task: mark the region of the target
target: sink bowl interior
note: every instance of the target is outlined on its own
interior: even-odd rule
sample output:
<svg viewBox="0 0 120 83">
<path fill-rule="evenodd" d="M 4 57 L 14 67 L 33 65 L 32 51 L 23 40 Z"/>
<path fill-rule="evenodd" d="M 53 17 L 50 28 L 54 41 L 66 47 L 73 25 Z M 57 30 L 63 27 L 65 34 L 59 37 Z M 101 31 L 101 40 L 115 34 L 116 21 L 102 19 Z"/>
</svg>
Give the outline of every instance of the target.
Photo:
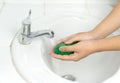
<svg viewBox="0 0 120 83">
<path fill-rule="evenodd" d="M 120 58 L 119 54 L 120 52 L 115 52 L 112 51 L 108 52 L 104 52 L 93 54 L 90 56 L 84 59 L 77 62 L 67 61 L 56 60 L 54 59 L 52 60 L 53 62 L 54 69 L 56 69 L 55 71 L 58 75 L 63 76 L 69 74 L 74 76 L 75 78 L 76 76 L 76 81 L 84 83 L 100 83 L 112 76 L 118 69 L 120 65 L 120 61 L 119 58 Z M 53 31 L 54 29 L 56 33 L 55 38 L 56 40 L 60 40 L 58 39 L 63 38 L 70 35 L 71 34 L 75 34 L 73 33 L 88 31 L 94 28 L 98 22 L 98 20 L 90 18 L 84 18 L 86 19 L 78 18 L 65 18 L 60 20 L 59 21 L 52 25 Z M 117 34 L 119 32 L 114 32 L 114 33 L 110 35 L 113 36 Z M 57 28 L 59 29 L 56 29 Z"/>
<path fill-rule="evenodd" d="M 38 83 L 42 81 L 40 79 L 42 78 L 43 83 L 46 78 L 43 78 L 44 75 L 40 75 L 47 73 L 43 70 L 49 69 L 47 70 L 50 71 L 54 72 L 59 76 L 67 75 L 68 74 L 73 75 L 76 79 L 77 82 L 84 83 L 100 83 L 112 76 L 118 69 L 120 65 L 120 59 L 119 61 L 120 55 L 119 57 L 120 52 L 112 52 L 114 51 L 107 52 L 103 52 L 94 54 L 88 57 L 77 62 L 69 61 L 63 61 L 53 58 L 49 56 L 49 51 L 52 44 L 56 41 L 60 39 L 75 33 L 80 32 L 88 31 L 95 27 L 99 22 L 97 19 L 89 18 L 84 18 L 69 16 L 71 17 L 67 17 L 49 18 L 41 18 L 35 21 L 33 21 L 33 26 L 32 24 L 33 30 L 33 31 L 38 30 L 46 29 L 47 28 L 51 29 L 55 32 L 55 36 L 52 40 L 45 38 L 41 37 L 43 38 L 34 41 L 29 45 L 21 45 L 17 40 L 17 38 L 19 31 L 16 35 L 11 44 L 11 53 L 13 62 L 15 67 L 20 74 L 22 76 L 32 83 Z M 48 74 L 50 74 L 49 71 Z"/>
</svg>

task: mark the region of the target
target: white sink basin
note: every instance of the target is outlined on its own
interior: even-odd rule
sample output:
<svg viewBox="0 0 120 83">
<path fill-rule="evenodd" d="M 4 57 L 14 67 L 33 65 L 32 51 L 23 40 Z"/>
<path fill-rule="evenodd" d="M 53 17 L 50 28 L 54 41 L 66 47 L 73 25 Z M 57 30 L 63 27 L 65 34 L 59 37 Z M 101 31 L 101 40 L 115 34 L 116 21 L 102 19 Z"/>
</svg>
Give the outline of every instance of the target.
<svg viewBox="0 0 120 83">
<path fill-rule="evenodd" d="M 54 82 L 61 83 L 74 83 L 71 81 L 64 79 L 60 77 L 67 74 L 69 74 L 73 75 L 76 79 L 75 83 L 101 83 L 105 80 L 112 76 L 118 69 L 120 65 L 120 59 L 119 61 L 120 55 L 119 57 L 120 52 L 103 52 L 94 54 L 84 59 L 77 62 L 67 61 L 63 61 L 55 59 L 49 56 L 49 50 L 53 42 L 58 40 L 62 38 L 78 32 L 88 31 L 96 26 L 99 22 L 98 20 L 90 18 L 83 18 L 71 16 L 65 17 L 67 16 L 63 16 L 61 17 L 57 17 L 55 18 L 51 17 L 41 18 L 34 21 L 33 20 L 32 27 L 33 31 L 36 30 L 40 30 L 49 28 L 53 30 L 55 32 L 55 36 L 54 39 L 51 40 L 46 38 L 42 38 L 37 40 L 35 40 L 29 45 L 21 45 L 18 41 L 17 37 L 19 33 L 19 31 L 14 38 L 12 43 L 11 44 L 11 50 L 12 60 L 15 67 L 18 72 L 27 82 L 34 83 L 49 83 L 47 82 L 54 83 Z"/>
<path fill-rule="evenodd" d="M 40 82 L 38 80 L 34 81 L 33 80 L 39 77 L 36 76 L 40 76 L 39 75 L 44 73 L 41 73 L 45 71 L 41 71 L 42 68 L 43 70 L 45 65 L 49 63 L 51 66 L 48 65 L 48 67 L 52 67 L 51 62 L 51 58 L 48 56 L 49 50 L 48 48 L 50 48 L 50 43 L 51 41 L 47 39 L 44 38 L 39 40 L 33 41 L 32 44 L 28 45 L 23 45 L 18 42 L 18 39 L 16 34 L 16 37 L 13 42 L 11 49 L 12 59 L 14 65 L 19 74 L 27 81 L 33 82 L 32 81 L 34 82 L 32 83 L 36 83 Z M 47 48 L 43 48 L 46 46 L 47 44 Z M 47 60 L 44 59 L 49 59 Z"/>
</svg>

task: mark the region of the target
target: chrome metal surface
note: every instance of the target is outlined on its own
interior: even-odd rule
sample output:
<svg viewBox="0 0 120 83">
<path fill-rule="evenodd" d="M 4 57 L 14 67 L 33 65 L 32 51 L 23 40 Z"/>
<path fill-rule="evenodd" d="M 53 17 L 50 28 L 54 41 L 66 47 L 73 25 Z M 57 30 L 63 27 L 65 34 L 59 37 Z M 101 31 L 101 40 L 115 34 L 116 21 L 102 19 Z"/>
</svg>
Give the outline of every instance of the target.
<svg viewBox="0 0 120 83">
<path fill-rule="evenodd" d="M 67 75 L 63 75 L 62 77 L 68 80 L 75 81 L 76 79 L 73 75 L 69 74 L 65 74 Z"/>
<path fill-rule="evenodd" d="M 44 30 L 33 32 L 31 32 L 31 19 L 30 18 L 31 14 L 31 10 L 30 9 L 28 17 L 24 20 L 23 20 L 22 24 L 22 28 L 20 32 L 19 38 L 18 39 L 20 43 L 26 45 L 26 44 L 30 44 L 31 43 L 33 39 L 43 36 L 45 37 L 52 38 L 54 37 L 54 32 L 51 30 Z"/>
</svg>

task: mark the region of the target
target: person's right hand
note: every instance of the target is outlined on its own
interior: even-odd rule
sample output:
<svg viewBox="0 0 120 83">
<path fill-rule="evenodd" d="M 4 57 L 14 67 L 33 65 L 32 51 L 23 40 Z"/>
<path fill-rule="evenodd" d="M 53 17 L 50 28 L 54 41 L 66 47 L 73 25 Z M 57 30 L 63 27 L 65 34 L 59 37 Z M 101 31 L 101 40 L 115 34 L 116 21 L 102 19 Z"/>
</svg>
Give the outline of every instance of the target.
<svg viewBox="0 0 120 83">
<path fill-rule="evenodd" d="M 88 40 L 92 40 L 97 39 L 95 33 L 94 33 L 91 31 L 87 32 L 83 32 L 74 34 L 68 37 L 64 38 L 60 40 L 59 41 L 59 42 L 63 42 L 67 44 L 68 44 L 78 41 Z"/>
</svg>

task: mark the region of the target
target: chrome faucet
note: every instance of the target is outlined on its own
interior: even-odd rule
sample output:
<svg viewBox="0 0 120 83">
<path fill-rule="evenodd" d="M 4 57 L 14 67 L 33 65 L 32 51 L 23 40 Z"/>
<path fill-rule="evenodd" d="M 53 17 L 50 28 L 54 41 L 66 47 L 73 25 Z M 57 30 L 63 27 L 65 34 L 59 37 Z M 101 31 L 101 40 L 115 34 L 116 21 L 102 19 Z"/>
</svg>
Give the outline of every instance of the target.
<svg viewBox="0 0 120 83">
<path fill-rule="evenodd" d="M 31 43 L 33 39 L 43 36 L 50 38 L 53 38 L 54 36 L 54 32 L 51 30 L 43 30 L 35 32 L 31 32 L 31 19 L 30 18 L 31 14 L 31 10 L 30 9 L 28 17 L 24 20 L 23 19 L 22 26 L 22 30 L 21 31 L 18 39 L 20 43 L 26 45 Z"/>
</svg>

